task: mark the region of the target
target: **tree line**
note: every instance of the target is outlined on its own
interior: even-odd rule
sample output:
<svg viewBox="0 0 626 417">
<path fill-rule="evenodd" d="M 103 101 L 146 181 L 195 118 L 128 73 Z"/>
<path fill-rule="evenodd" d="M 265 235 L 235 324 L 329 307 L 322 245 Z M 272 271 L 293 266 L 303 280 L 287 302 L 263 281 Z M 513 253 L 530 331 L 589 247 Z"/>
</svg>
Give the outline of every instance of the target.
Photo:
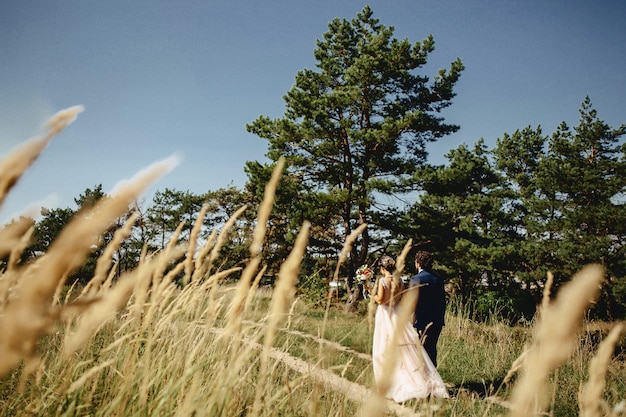
<svg viewBox="0 0 626 417">
<path fill-rule="evenodd" d="M 285 116 L 274 120 L 262 115 L 246 126 L 248 130 L 268 142 L 267 163 L 248 161 L 244 167 L 248 180 L 241 189 L 234 186 L 200 194 L 170 189 L 156 192 L 150 204 L 137 202 L 128 212 L 139 216 L 131 235 L 115 255 L 118 269 L 134 268 L 145 250 L 161 250 L 179 229 L 178 240 L 186 240 L 202 208 L 206 204 L 203 239 L 222 226 L 241 206 L 247 206 L 222 251 L 223 267 L 236 266 L 247 259 L 258 207 L 271 174 L 280 159 L 286 160 L 263 250 L 269 279 L 274 275 L 289 252 L 304 221 L 312 223 L 309 243 L 301 274 L 324 282 L 332 278 L 339 253 L 347 237 L 363 223 L 369 226 L 356 240 L 341 274 L 347 285 L 346 308 L 354 308 L 363 295 L 353 276 L 360 264 L 372 264 L 383 254 L 397 255 L 410 238 L 415 249 L 428 249 L 436 255 L 438 271 L 448 280 L 450 289 L 479 316 L 495 310 L 513 320 L 531 317 L 549 272 L 555 276 L 554 292 L 586 263 L 601 263 L 606 269 L 606 280 L 592 314 L 605 319 L 626 318 L 626 261 L 624 246 L 626 235 L 626 145 L 621 138 L 626 132 L 626 124 L 614 129 L 599 118 L 588 96 L 583 100 L 575 128 L 563 123 L 548 135 L 538 126 L 528 126 L 502 135 L 491 150 L 481 138 L 471 146 L 464 144 L 446 153 L 447 163 L 439 166 L 429 164 L 426 145 L 460 129 L 446 122 L 440 112 L 453 104 L 454 88 L 465 68 L 460 58 L 428 77 L 425 66 L 436 45 L 432 36 L 415 43 L 394 38 L 394 27 L 381 25 L 367 6 L 352 19 L 333 19 L 314 50 L 316 69 L 300 70 L 285 97 Z M 76 198 L 76 208 L 44 210 L 35 227 L 33 243 L 24 254 L 24 263 L 44 252 L 70 218 L 80 212 L 80 208 L 106 197 L 100 184 Z M 120 219 L 94 250 L 93 262 L 74 274 L 76 279 L 88 280 L 98 255 L 124 219 Z M 311 278 L 300 285 L 311 285 Z"/>
</svg>

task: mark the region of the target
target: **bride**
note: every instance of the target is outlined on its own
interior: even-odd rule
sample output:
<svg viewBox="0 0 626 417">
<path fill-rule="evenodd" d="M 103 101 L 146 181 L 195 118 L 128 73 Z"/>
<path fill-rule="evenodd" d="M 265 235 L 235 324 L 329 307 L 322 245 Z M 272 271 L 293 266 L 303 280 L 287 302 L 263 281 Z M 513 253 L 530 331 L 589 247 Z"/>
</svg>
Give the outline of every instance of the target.
<svg viewBox="0 0 626 417">
<path fill-rule="evenodd" d="M 439 397 L 444 398 L 449 398 L 448 392 L 442 379 L 419 341 L 418 335 L 409 321 L 396 330 L 399 319 L 398 310 L 398 303 L 401 296 L 401 284 L 394 283 L 393 274 L 395 267 L 395 262 L 391 257 L 384 255 L 379 262 L 382 276 L 376 285 L 373 298 L 378 305 L 376 312 L 372 351 L 374 375 L 378 388 L 385 397 L 399 403 L 415 398 Z M 385 362 L 395 358 L 395 364 L 390 375 L 385 375 Z M 394 337 L 394 331 L 398 331 L 397 338 L 393 346 L 389 345 L 389 341 Z"/>
</svg>

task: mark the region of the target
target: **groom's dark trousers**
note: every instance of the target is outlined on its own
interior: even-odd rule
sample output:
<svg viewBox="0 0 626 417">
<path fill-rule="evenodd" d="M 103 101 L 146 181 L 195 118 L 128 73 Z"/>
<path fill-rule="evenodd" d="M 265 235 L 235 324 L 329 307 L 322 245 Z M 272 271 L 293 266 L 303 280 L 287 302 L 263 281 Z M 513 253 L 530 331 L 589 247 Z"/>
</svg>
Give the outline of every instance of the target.
<svg viewBox="0 0 626 417">
<path fill-rule="evenodd" d="M 437 366 L 437 345 L 440 334 L 443 328 L 439 326 L 435 327 L 431 325 L 431 326 L 426 329 L 424 335 L 424 330 L 415 329 L 417 330 L 421 340 L 423 341 L 423 346 L 426 352 L 436 368 Z"/>
</svg>

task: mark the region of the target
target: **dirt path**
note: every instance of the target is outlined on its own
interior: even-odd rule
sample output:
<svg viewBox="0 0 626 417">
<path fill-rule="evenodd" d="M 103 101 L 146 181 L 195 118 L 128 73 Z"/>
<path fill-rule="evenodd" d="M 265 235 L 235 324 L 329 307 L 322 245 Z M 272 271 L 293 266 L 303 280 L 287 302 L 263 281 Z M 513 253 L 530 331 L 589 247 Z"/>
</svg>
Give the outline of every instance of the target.
<svg viewBox="0 0 626 417">
<path fill-rule="evenodd" d="M 375 394 L 373 391 L 366 387 L 352 382 L 333 373 L 317 367 L 303 360 L 290 355 L 276 348 L 272 348 L 269 355 L 274 359 L 280 361 L 291 369 L 298 372 L 309 376 L 319 383 L 341 392 L 353 401 L 363 404 Z M 413 412 L 410 408 L 405 407 L 390 400 L 387 400 L 387 408 L 398 416 L 421 416 L 421 414 Z M 256 345 L 261 349 L 263 348 L 260 344 Z"/>
<path fill-rule="evenodd" d="M 353 401 L 363 404 L 375 395 L 373 391 L 367 387 L 350 381 L 324 369 L 318 367 L 301 359 L 288 354 L 276 348 L 270 349 L 270 357 L 280 361 L 291 369 L 295 371 L 309 376 L 319 383 L 341 392 Z M 296 335 L 300 337 L 312 339 L 319 343 L 340 351 L 344 351 L 370 361 L 372 356 L 355 351 L 338 343 L 298 331 L 284 328 L 279 331 Z M 412 409 L 405 407 L 390 400 L 386 400 L 387 408 L 398 416 L 422 416 L 418 413 L 415 413 Z M 249 321 L 245 321 L 247 325 L 257 326 L 260 324 Z M 262 345 L 254 343 L 257 348 L 263 349 Z"/>
<path fill-rule="evenodd" d="M 332 348 L 336 350 L 346 352 L 358 357 L 362 359 L 371 361 L 371 355 L 366 354 L 354 350 L 335 342 L 325 339 L 306 333 L 300 331 L 287 328 L 280 328 L 279 330 L 284 333 L 295 335 L 299 337 L 310 339 L 316 342 L 321 344 Z M 255 326 L 261 326 L 260 324 L 247 320 L 243 322 L 248 325 Z"/>
</svg>

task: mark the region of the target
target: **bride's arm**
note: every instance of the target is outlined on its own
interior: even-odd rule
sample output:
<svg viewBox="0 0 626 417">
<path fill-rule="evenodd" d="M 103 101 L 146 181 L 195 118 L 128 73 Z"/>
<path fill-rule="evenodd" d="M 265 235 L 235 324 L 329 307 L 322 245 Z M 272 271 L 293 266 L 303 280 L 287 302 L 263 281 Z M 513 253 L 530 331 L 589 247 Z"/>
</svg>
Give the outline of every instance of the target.
<svg viewBox="0 0 626 417">
<path fill-rule="evenodd" d="M 373 297 L 374 301 L 379 304 L 385 304 L 386 296 L 386 292 L 385 294 L 386 289 L 384 285 L 383 286 L 383 281 L 384 277 L 381 277 L 377 282 L 377 290 Z"/>
</svg>

